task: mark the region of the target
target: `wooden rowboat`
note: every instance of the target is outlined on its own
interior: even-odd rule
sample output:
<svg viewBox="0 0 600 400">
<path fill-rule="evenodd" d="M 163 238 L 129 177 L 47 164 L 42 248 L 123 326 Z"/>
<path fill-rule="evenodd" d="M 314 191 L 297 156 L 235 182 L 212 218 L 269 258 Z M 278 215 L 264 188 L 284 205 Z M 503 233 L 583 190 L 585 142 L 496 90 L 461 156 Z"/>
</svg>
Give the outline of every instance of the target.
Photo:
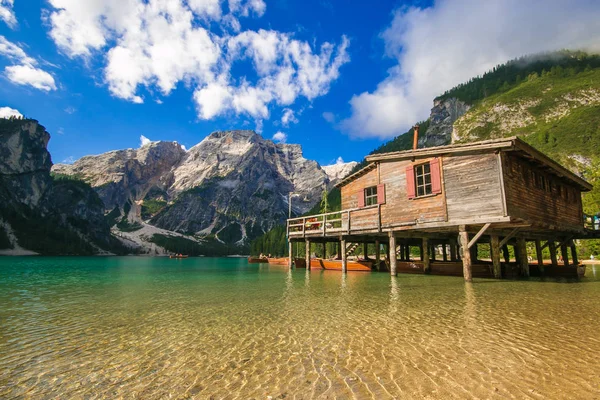
<svg viewBox="0 0 600 400">
<path fill-rule="evenodd" d="M 342 264 L 341 260 L 327 260 L 315 258 L 311 260 L 311 269 L 337 270 L 342 271 Z M 372 271 L 373 261 L 361 261 L 347 260 L 347 271 Z M 298 258 L 294 260 L 296 268 L 306 268 L 306 261 L 302 258 Z"/>
<path fill-rule="evenodd" d="M 248 263 L 268 263 L 268 259 L 265 257 L 262 258 L 258 257 L 248 257 Z"/>
<path fill-rule="evenodd" d="M 268 263 L 271 265 L 287 265 L 288 263 L 288 258 L 268 258 Z"/>
<path fill-rule="evenodd" d="M 170 255 L 169 258 L 174 259 L 178 259 L 187 258 L 190 256 L 186 255 Z"/>
</svg>

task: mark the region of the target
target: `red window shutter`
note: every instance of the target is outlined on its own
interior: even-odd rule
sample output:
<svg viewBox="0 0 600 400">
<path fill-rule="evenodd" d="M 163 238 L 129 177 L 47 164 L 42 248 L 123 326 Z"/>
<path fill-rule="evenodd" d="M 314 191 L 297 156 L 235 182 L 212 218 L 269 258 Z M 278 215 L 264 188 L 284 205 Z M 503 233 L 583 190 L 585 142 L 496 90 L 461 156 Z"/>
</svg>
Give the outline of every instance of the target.
<svg viewBox="0 0 600 400">
<path fill-rule="evenodd" d="M 364 189 L 358 192 L 358 207 L 360 208 L 365 207 L 365 196 Z"/>
<path fill-rule="evenodd" d="M 412 199 L 416 197 L 415 182 L 414 167 L 415 166 L 411 165 L 406 168 L 407 195 L 409 199 Z"/>
<path fill-rule="evenodd" d="M 430 163 L 431 178 L 432 188 L 432 194 L 438 194 L 442 192 L 441 181 L 440 164 L 438 158 L 434 158 Z"/>
<path fill-rule="evenodd" d="M 377 203 L 380 204 L 385 204 L 386 199 L 385 196 L 385 184 L 381 184 L 377 185 Z"/>
</svg>

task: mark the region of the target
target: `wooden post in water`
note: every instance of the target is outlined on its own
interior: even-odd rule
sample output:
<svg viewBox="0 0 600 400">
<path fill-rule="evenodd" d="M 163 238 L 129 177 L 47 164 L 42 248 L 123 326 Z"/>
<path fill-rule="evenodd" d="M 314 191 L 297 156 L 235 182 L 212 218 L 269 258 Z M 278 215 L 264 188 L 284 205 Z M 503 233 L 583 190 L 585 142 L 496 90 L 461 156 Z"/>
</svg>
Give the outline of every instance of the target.
<svg viewBox="0 0 600 400">
<path fill-rule="evenodd" d="M 500 241 L 498 235 L 491 235 L 490 250 L 493 266 L 493 270 L 494 278 L 501 279 L 502 276 L 501 271 L 500 250 L 499 243 Z"/>
<path fill-rule="evenodd" d="M 556 244 L 553 239 L 551 240 L 549 240 L 549 248 L 552 265 L 553 267 L 557 267 L 558 266 L 557 255 L 557 249 Z"/>
<path fill-rule="evenodd" d="M 429 242 L 427 237 L 423 237 L 422 240 L 422 246 L 421 246 L 423 253 L 422 252 L 423 268 L 425 274 L 430 273 L 430 255 L 429 253 L 430 249 Z"/>
<path fill-rule="evenodd" d="M 518 237 L 516 241 L 516 254 L 518 254 L 518 259 L 522 276 L 526 277 L 530 277 L 529 266 L 529 262 L 527 253 L 526 242 L 523 237 Z"/>
<path fill-rule="evenodd" d="M 346 245 L 346 241 L 345 239 L 341 239 L 340 244 L 341 250 L 342 268 L 342 272 L 345 273 L 347 272 L 347 262 Z"/>
<path fill-rule="evenodd" d="M 294 265 L 293 260 L 293 242 L 290 240 L 288 243 L 288 265 L 290 269 L 293 269 Z"/>
<path fill-rule="evenodd" d="M 375 248 L 376 246 L 375 253 L 375 268 L 378 272 L 380 269 L 380 241 L 377 239 L 375 242 Z"/>
<path fill-rule="evenodd" d="M 459 236 L 462 252 L 463 272 L 464 278 L 466 282 L 472 282 L 472 265 L 470 249 L 468 247 L 469 240 L 469 236 L 465 226 L 461 225 L 459 228 Z"/>
<path fill-rule="evenodd" d="M 564 264 L 564 266 L 568 266 L 569 265 L 569 261 L 568 250 L 566 243 L 562 243 L 564 244 L 561 244 L 561 254 L 563 258 Z"/>
<path fill-rule="evenodd" d="M 505 263 L 510 263 L 510 254 L 509 249 L 507 244 L 505 244 L 502 248 L 503 254 L 504 260 L 505 258 Z"/>
<path fill-rule="evenodd" d="M 367 260 L 368 258 L 368 244 L 367 242 L 363 242 L 363 249 L 364 259 Z"/>
<path fill-rule="evenodd" d="M 473 246 L 469 249 L 470 251 L 471 261 L 473 262 L 477 262 L 478 258 L 478 244 L 476 243 L 472 245 Z"/>
<path fill-rule="evenodd" d="M 454 262 L 458 261 L 457 260 L 457 249 L 456 240 L 452 239 L 451 241 L 450 239 L 450 260 Z"/>
<path fill-rule="evenodd" d="M 573 240 L 572 241 L 571 239 L 570 244 L 572 259 L 572 263 L 574 266 L 578 266 L 579 264 L 577 255 L 577 251 L 576 246 Z"/>
<path fill-rule="evenodd" d="M 396 238 L 393 234 L 393 232 L 389 232 L 389 246 L 390 268 L 390 274 L 393 276 L 397 276 L 397 265 L 396 244 Z"/>
<path fill-rule="evenodd" d="M 536 252 L 538 267 L 540 271 L 540 274 L 544 275 L 544 271 L 543 252 L 541 243 L 540 239 L 535 241 Z"/>
<path fill-rule="evenodd" d="M 306 267 L 307 271 L 311 269 L 310 264 L 310 241 L 309 239 L 305 239 L 305 255 Z"/>
</svg>

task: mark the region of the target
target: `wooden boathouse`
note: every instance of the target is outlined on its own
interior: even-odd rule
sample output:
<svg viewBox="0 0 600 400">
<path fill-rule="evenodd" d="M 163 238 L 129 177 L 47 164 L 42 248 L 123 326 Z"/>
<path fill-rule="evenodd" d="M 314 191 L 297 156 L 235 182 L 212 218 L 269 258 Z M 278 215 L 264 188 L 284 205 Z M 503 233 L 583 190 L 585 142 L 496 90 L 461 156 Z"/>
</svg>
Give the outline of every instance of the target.
<svg viewBox="0 0 600 400">
<path fill-rule="evenodd" d="M 582 274 L 573 240 L 597 235 L 584 228 L 581 193 L 593 189 L 589 183 L 518 138 L 513 137 L 477 142 L 378 154 L 367 157 L 368 165 L 346 178 L 337 185 L 341 190 L 341 211 L 289 219 L 287 225 L 291 268 L 294 243 L 305 242 L 307 268 L 311 268 L 310 243 L 338 242 L 339 269 L 346 272 L 348 268 L 348 254 L 360 244 L 375 243 L 374 270 L 389 270 L 392 275 L 402 272 L 462 275 L 469 282 L 473 277 L 508 278 L 543 274 L 557 276 L 575 277 Z M 479 258 L 478 245 L 489 249 L 489 256 Z M 384 261 L 380 261 L 380 248 L 385 245 Z M 545 248 L 551 261 L 544 262 L 543 255 Z"/>
</svg>

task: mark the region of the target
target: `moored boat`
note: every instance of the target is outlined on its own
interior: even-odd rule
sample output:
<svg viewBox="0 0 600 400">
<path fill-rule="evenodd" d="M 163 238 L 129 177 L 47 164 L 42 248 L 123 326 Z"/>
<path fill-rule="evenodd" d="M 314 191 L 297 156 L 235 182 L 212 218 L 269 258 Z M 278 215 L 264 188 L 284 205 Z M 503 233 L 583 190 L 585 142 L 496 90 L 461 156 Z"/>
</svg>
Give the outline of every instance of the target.
<svg viewBox="0 0 600 400">
<path fill-rule="evenodd" d="M 268 263 L 272 265 L 287 265 L 288 263 L 288 258 L 284 258 L 268 258 Z"/>
<path fill-rule="evenodd" d="M 268 263 L 268 258 L 264 257 L 248 257 L 248 263 Z"/>
<path fill-rule="evenodd" d="M 190 256 L 186 255 L 170 255 L 169 258 L 174 259 L 188 258 Z"/>
<path fill-rule="evenodd" d="M 342 264 L 341 260 L 331 260 L 327 259 L 313 258 L 310 265 L 312 269 L 337 270 L 342 271 Z M 373 263 L 372 261 L 354 260 L 347 260 L 347 271 L 372 271 Z M 306 263 L 304 258 L 298 258 L 294 260 L 295 268 L 306 268 Z"/>
</svg>

